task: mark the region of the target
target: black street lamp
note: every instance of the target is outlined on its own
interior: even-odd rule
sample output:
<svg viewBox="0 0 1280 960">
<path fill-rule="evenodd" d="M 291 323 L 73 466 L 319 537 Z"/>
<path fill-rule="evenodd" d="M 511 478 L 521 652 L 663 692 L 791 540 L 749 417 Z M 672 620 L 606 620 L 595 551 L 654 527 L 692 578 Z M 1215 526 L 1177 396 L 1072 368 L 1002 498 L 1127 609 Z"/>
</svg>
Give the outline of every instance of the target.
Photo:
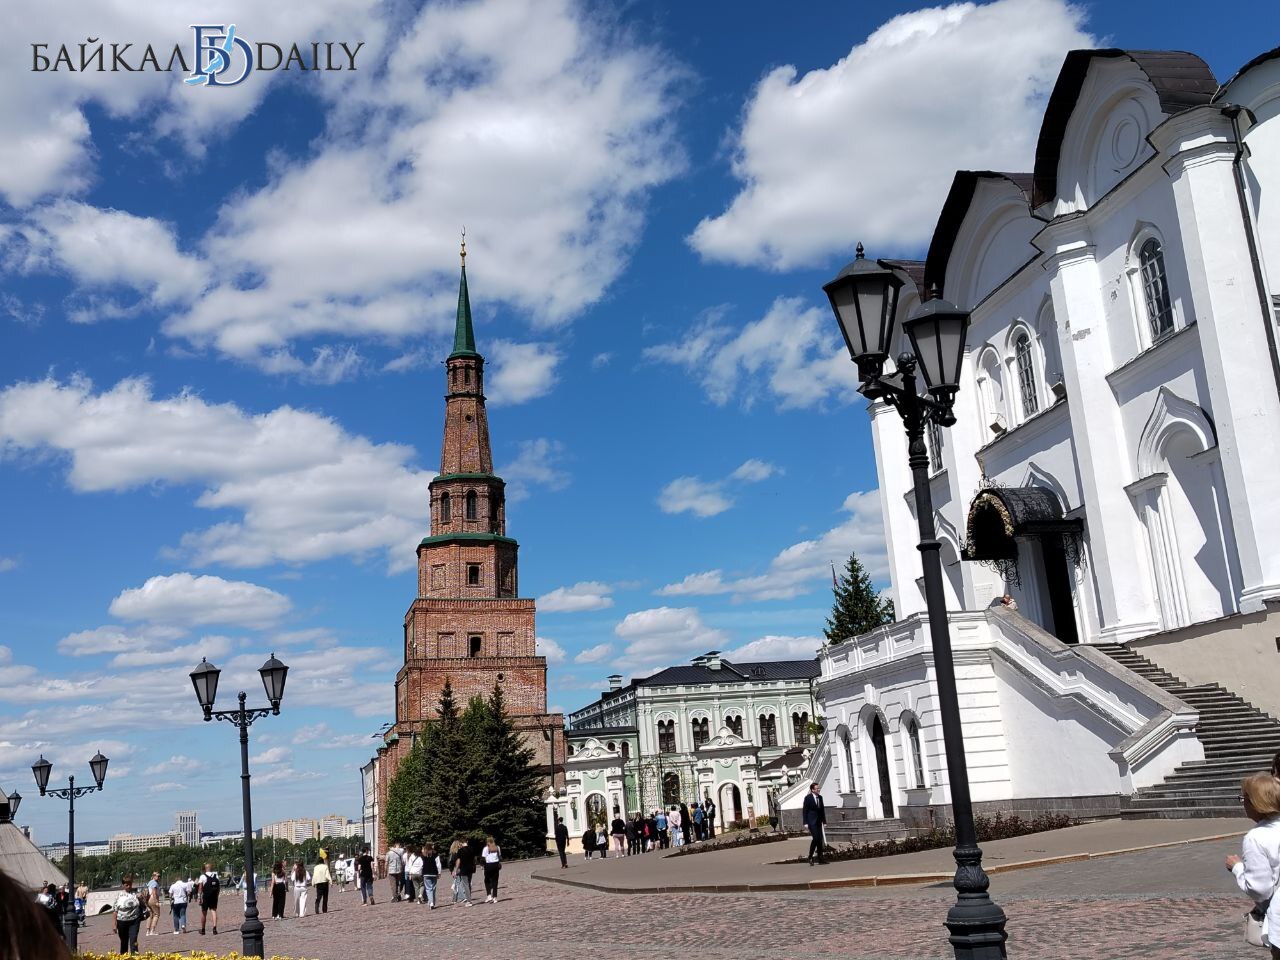
<svg viewBox="0 0 1280 960">
<path fill-rule="evenodd" d="M 74 775 L 68 777 L 68 787 L 48 790 L 48 785 L 53 765 L 41 755 L 38 761 L 31 766 L 40 796 L 50 796 L 68 801 L 68 889 L 63 906 L 63 927 L 64 939 L 70 951 L 75 952 L 78 945 L 78 919 L 74 902 L 76 885 L 75 872 L 74 805 L 75 798 L 103 789 L 109 760 L 98 751 L 89 762 L 95 786 L 76 787 Z M 15 813 L 21 798 L 17 793 L 10 796 L 10 814 Z"/>
<path fill-rule="evenodd" d="M 890 262 L 865 260 L 862 244 L 858 244 L 855 260 L 825 287 L 862 384 L 858 391 L 871 400 L 882 399 L 900 413 L 908 439 L 927 606 L 956 835 L 954 886 L 959 897 L 945 918 L 956 957 L 962 960 L 993 960 L 1006 957 L 1005 914 L 988 895 L 989 880 L 981 866 L 982 854 L 976 839 L 943 585 L 939 546 L 934 523 L 925 430 L 930 421 L 944 428 L 955 423 L 953 404 L 959 385 L 969 314 L 935 295 L 923 303 L 903 325 L 913 350 L 898 357 L 896 373 L 883 375 L 883 366 L 890 353 L 899 292 L 908 278 Z M 925 393 L 918 391 L 916 370 L 924 377 Z"/>
<path fill-rule="evenodd" d="M 212 709 L 216 696 L 220 670 L 203 659 L 190 676 L 205 721 L 216 719 L 229 721 L 238 728 L 240 741 L 244 848 L 246 887 L 244 920 L 241 926 L 243 957 L 264 957 L 264 928 L 258 913 L 256 891 L 257 881 L 253 855 L 253 835 L 250 794 L 250 777 L 248 763 L 248 729 L 254 721 L 266 716 L 279 714 L 288 667 L 272 655 L 259 671 L 271 708 L 246 708 L 246 692 L 238 692 L 238 708 L 218 712 Z"/>
</svg>

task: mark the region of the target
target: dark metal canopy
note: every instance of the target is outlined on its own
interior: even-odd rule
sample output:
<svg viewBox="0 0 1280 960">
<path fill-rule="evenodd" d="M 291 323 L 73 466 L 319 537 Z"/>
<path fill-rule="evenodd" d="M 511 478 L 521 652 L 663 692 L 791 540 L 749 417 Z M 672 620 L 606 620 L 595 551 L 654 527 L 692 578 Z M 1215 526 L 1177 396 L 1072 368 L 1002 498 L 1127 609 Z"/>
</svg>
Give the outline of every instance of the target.
<svg viewBox="0 0 1280 960">
<path fill-rule="evenodd" d="M 1046 488 L 1029 486 L 1012 488 L 992 487 L 981 490 L 971 503 L 966 524 L 966 544 L 962 555 L 964 560 L 983 561 L 1011 560 L 1017 556 L 1016 537 L 1055 535 L 1079 536 L 1083 528 L 1082 521 L 1065 519 L 1058 498 Z"/>
</svg>

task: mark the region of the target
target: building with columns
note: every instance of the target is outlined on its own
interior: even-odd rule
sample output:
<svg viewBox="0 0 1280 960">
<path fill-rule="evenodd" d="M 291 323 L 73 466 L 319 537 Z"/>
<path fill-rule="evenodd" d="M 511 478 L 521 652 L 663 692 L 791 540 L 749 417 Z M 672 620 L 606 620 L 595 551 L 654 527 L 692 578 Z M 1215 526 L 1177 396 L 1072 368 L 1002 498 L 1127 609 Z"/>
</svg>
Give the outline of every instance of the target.
<svg viewBox="0 0 1280 960">
<path fill-rule="evenodd" d="M 417 592 L 403 620 L 403 664 L 395 680 L 395 721 L 386 729 L 371 772 L 362 772 L 366 810 L 378 819 L 372 838 L 379 849 L 386 847 L 385 806 L 387 788 L 416 736 L 433 717 L 446 681 L 461 705 L 474 696 L 488 697 L 496 683 L 503 687 L 507 712 L 550 778 L 556 755 L 563 757 L 563 716 L 546 712 L 546 660 L 535 652 L 535 603 L 518 595 L 517 541 L 507 535 L 505 483 L 494 473 L 484 395 L 484 360 L 476 347 L 466 274 L 464 246 L 453 347 L 445 362 L 445 415 L 440 471 L 428 487 L 429 533 L 417 547 L 418 567 Z"/>
<path fill-rule="evenodd" d="M 1280 421 L 1280 355 L 1276 327 L 1280 269 L 1280 50 L 1264 53 L 1224 85 L 1191 53 L 1102 49 L 1068 53 L 1046 107 L 1031 173 L 961 171 L 955 176 L 923 262 L 907 264 L 899 322 L 933 289 L 972 312 L 954 427 L 929 430 L 927 444 L 973 796 L 980 806 L 1115 811 L 1234 810 L 1233 776 L 1268 765 L 1264 755 L 1280 744 L 1280 607 L 1280 478 L 1275 431 Z M 905 435 L 899 417 L 881 401 L 870 409 L 897 624 L 823 651 L 818 695 L 829 723 L 811 768 L 829 790 L 874 819 L 908 815 L 948 802 Z M 1249 742 L 1223 753 L 1233 723 Z M 1200 778 L 1179 800 L 1168 784 Z M 1017 605 L 991 608 L 1005 594 Z"/>
<path fill-rule="evenodd" d="M 777 784 L 777 776 L 762 777 L 760 770 L 799 746 L 811 745 L 817 717 L 812 684 L 819 671 L 815 660 L 730 663 L 715 650 L 693 659 L 690 665 L 671 667 L 624 685 L 619 674 L 608 678 L 610 686 L 597 700 L 568 716 L 565 792 L 547 797 L 549 837 L 557 814 L 564 818 L 572 839 L 579 837 L 589 823 L 681 802 L 692 804 L 708 797 L 715 801 L 719 826 L 770 814 L 771 796 L 762 781 Z"/>
</svg>

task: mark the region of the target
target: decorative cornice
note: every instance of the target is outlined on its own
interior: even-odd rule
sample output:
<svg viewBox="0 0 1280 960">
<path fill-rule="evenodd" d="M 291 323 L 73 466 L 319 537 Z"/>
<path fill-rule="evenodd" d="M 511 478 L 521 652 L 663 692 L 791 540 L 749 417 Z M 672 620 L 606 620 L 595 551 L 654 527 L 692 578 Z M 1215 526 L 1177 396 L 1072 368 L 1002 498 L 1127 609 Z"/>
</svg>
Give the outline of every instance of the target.
<svg viewBox="0 0 1280 960">
<path fill-rule="evenodd" d="M 474 533 L 460 532 L 435 535 L 426 537 L 421 540 L 419 546 L 432 546 L 455 542 L 462 542 L 471 543 L 482 542 L 503 543 L 518 547 L 518 543 L 515 539 L 492 533 Z"/>
</svg>

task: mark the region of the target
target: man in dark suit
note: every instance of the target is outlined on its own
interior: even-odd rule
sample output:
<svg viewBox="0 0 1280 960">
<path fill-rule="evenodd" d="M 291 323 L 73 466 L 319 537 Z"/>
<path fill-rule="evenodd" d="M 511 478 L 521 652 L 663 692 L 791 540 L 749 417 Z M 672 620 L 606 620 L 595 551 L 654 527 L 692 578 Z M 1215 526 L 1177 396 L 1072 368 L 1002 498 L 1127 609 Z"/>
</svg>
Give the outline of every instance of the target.
<svg viewBox="0 0 1280 960">
<path fill-rule="evenodd" d="M 813 782 L 805 798 L 803 806 L 803 820 L 804 824 L 811 834 L 811 843 L 808 855 L 808 864 L 813 865 L 816 851 L 817 862 L 823 865 L 823 828 L 826 822 L 824 802 L 819 790 L 819 783 Z"/>
<path fill-rule="evenodd" d="M 566 850 L 569 837 L 568 830 L 561 817 L 557 815 L 555 819 L 554 835 L 556 848 L 560 859 L 562 868 L 568 868 Z"/>
</svg>

